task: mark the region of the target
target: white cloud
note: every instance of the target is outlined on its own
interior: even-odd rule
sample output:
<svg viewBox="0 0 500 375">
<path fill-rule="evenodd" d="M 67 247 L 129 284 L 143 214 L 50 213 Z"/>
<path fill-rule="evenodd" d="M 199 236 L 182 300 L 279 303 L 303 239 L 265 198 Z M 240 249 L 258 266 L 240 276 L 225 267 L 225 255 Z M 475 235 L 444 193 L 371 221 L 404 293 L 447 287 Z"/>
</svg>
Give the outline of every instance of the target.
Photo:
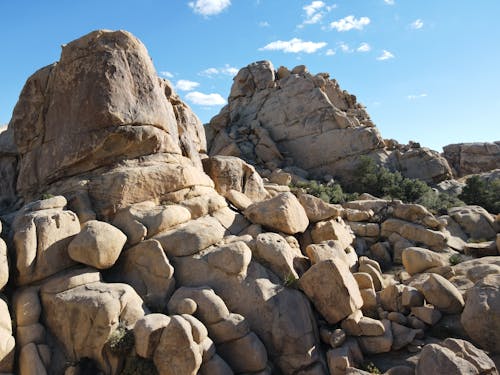
<svg viewBox="0 0 500 375">
<path fill-rule="evenodd" d="M 384 3 L 388 5 L 394 5 L 395 3 L 395 1 L 393 0 L 384 0 Z"/>
<path fill-rule="evenodd" d="M 421 29 L 424 25 L 423 21 L 420 19 L 419 19 L 415 20 L 415 21 L 411 23 L 410 27 L 413 29 Z"/>
<path fill-rule="evenodd" d="M 353 52 L 353 51 L 348 44 L 343 42 L 339 42 L 338 45 L 338 46 L 342 52 L 346 53 L 350 53 Z"/>
<path fill-rule="evenodd" d="M 233 67 L 228 64 L 226 64 L 222 67 L 216 68 L 215 67 L 211 67 L 204 70 L 198 73 L 199 75 L 207 77 L 212 78 L 215 76 L 224 75 L 233 77 L 237 74 L 239 70 L 237 68 Z"/>
<path fill-rule="evenodd" d="M 191 91 L 193 90 L 200 85 L 198 82 L 196 82 L 188 80 L 178 80 L 176 84 L 175 83 L 175 88 L 181 91 Z"/>
<path fill-rule="evenodd" d="M 310 54 L 315 52 L 320 49 L 326 46 L 328 44 L 325 42 L 320 42 L 304 41 L 298 38 L 294 38 L 288 41 L 282 41 L 280 40 L 272 42 L 261 48 L 258 49 L 261 51 L 282 51 L 286 53 L 300 53 L 302 52 Z"/>
<path fill-rule="evenodd" d="M 167 71 L 162 71 L 161 70 L 160 75 L 167 78 L 173 78 L 174 76 L 171 72 Z"/>
<path fill-rule="evenodd" d="M 357 19 L 352 15 L 349 15 L 339 20 L 330 23 L 330 28 L 335 29 L 340 32 L 348 31 L 354 29 L 361 30 L 370 23 L 370 19 L 367 17 L 361 17 Z"/>
<path fill-rule="evenodd" d="M 407 97 L 408 100 L 413 100 L 423 98 L 428 96 L 427 93 L 423 93 L 419 94 L 409 95 Z"/>
<path fill-rule="evenodd" d="M 259 22 L 258 26 L 261 27 L 265 28 L 266 27 L 270 27 L 270 26 L 269 22 L 265 21 L 260 21 L 262 22 Z"/>
<path fill-rule="evenodd" d="M 309 4 L 304 6 L 303 9 L 305 12 L 305 19 L 302 24 L 298 25 L 299 28 L 303 28 L 307 24 L 315 24 L 319 23 L 328 12 L 337 7 L 337 5 L 328 5 L 324 2 L 315 0 Z"/>
<path fill-rule="evenodd" d="M 377 56 L 377 60 L 382 61 L 391 59 L 395 57 L 392 53 L 386 50 L 383 50 L 381 55 L 378 58 Z"/>
<path fill-rule="evenodd" d="M 220 94 L 216 93 L 205 94 L 197 91 L 194 91 L 189 93 L 185 96 L 187 100 L 197 105 L 208 106 L 214 106 L 225 105 L 226 101 Z"/>
<path fill-rule="evenodd" d="M 361 43 L 357 49 L 358 52 L 369 52 L 371 50 L 371 46 L 368 43 L 364 42 L 362 43 Z"/>
<path fill-rule="evenodd" d="M 336 54 L 336 51 L 332 49 L 328 49 L 326 52 L 327 57 L 328 56 L 332 56 Z"/>
<path fill-rule="evenodd" d="M 231 5 L 231 0 L 195 0 L 197 1 L 192 1 L 187 4 L 191 7 L 195 13 L 202 15 L 206 17 L 219 14 L 225 9 Z"/>
</svg>

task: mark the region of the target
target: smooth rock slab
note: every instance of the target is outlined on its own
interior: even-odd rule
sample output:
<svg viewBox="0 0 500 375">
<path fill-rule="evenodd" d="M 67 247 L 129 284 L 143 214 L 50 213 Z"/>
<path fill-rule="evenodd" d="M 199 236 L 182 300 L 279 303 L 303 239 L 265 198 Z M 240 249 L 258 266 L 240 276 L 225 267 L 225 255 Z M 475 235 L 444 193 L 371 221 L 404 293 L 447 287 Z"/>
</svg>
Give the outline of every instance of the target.
<svg viewBox="0 0 500 375">
<path fill-rule="evenodd" d="M 356 281 L 346 265 L 341 260 L 327 260 L 315 264 L 299 279 L 299 286 L 313 303 L 317 309 L 330 324 L 335 324 L 362 307 L 363 301 Z"/>
<path fill-rule="evenodd" d="M 444 313 L 451 314 L 461 313 L 464 307 L 464 299 L 456 287 L 450 282 L 443 277 L 437 274 L 426 274 L 424 281 L 415 285 L 414 286 L 423 294 L 426 301 L 434 305 L 439 310 Z"/>
</svg>

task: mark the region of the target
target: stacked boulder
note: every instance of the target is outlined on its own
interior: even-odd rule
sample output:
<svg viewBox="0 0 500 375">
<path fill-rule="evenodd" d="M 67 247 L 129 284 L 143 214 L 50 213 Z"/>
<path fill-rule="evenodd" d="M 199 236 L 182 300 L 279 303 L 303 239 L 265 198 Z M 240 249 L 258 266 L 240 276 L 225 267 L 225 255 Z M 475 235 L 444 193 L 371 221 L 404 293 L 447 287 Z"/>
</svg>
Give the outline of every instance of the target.
<svg viewBox="0 0 500 375">
<path fill-rule="evenodd" d="M 488 143 L 467 143 L 451 144 L 443 147 L 443 157 L 447 159 L 449 164 L 453 169 L 454 175 L 457 177 L 461 177 L 472 174 L 478 174 L 500 168 L 500 141 Z"/>
<path fill-rule="evenodd" d="M 408 146 L 402 146 L 393 141 L 383 139 L 364 108 L 357 100 L 355 96 L 340 88 L 338 82 L 330 77 L 328 73 L 311 74 L 305 66 L 298 66 L 291 70 L 281 66 L 277 71 L 270 61 L 259 61 L 242 68 L 234 78 L 227 105 L 208 124 L 209 155 L 237 156 L 252 164 L 257 165 L 261 171 L 298 167 L 308 171 L 313 178 L 327 174 L 349 182 L 360 156 L 368 156 L 392 170 L 401 171 L 406 177 L 417 178 L 430 182 L 437 182 L 453 177 L 448 162 L 436 152 L 414 143 Z"/>
<path fill-rule="evenodd" d="M 385 365 L 390 374 L 423 373 L 435 359 L 445 370 L 455 362 L 457 369 L 496 374 L 495 366 L 481 349 L 498 353 L 500 246 L 497 235 L 495 254 L 487 252 L 499 231 L 498 222 L 478 206 L 450 210 L 449 215 L 436 217 L 421 206 L 367 197 L 340 206 L 288 188 L 292 173 L 276 171 L 264 180 L 252 165 L 233 155 L 205 156 L 205 140 L 200 122 L 175 93 L 169 83 L 158 78 L 143 45 L 127 31 L 96 31 L 64 46 L 61 61 L 35 73 L 26 83 L 9 126 L 18 154 L 18 176 L 4 186 L 17 186 L 8 200 L 15 203 L 2 218 L 4 224 L 0 246 L 0 320 L 0 373 L 39 374 L 125 374 L 130 373 L 170 375 L 282 374 L 313 375 L 364 373 L 357 368 L 372 356 L 406 349 L 421 358 L 404 366 Z M 376 133 L 363 109 L 348 94 L 340 94 L 333 81 L 316 80 L 346 112 L 333 110 L 323 96 L 323 117 L 343 122 L 345 132 Z M 275 89 L 270 68 L 263 71 L 257 66 L 240 75 L 231 95 L 238 101 L 248 101 L 247 91 Z M 459 340 L 437 343 L 430 338 L 443 320 L 460 325 L 453 334 L 465 336 L 475 344 Z M 261 126 L 258 155 L 281 153 Z M 290 91 L 313 79 L 303 69 L 290 73 Z M 454 255 L 471 260 L 449 263 Z M 467 239 L 487 239 L 474 247 Z M 286 70 L 280 69 L 280 79 L 285 80 Z"/>
</svg>

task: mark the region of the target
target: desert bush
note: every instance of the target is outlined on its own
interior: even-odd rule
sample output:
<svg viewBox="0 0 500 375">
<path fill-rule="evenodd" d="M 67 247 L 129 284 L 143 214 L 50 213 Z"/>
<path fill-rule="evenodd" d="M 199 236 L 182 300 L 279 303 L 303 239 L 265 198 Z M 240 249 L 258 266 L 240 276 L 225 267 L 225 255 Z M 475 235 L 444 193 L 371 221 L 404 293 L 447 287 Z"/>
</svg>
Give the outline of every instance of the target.
<svg viewBox="0 0 500 375">
<path fill-rule="evenodd" d="M 344 192 L 341 186 L 337 183 L 322 184 L 313 180 L 307 183 L 299 183 L 296 185 L 290 185 L 292 190 L 297 189 L 303 189 L 306 193 L 314 196 L 319 198 L 328 203 L 341 203 L 345 202 L 349 200 L 353 200 L 357 198 L 357 194 L 349 194 Z"/>
<path fill-rule="evenodd" d="M 110 336 L 107 342 L 111 351 L 116 354 L 126 354 L 130 352 L 134 346 L 135 342 L 134 336 L 132 330 L 128 330 L 127 328 L 120 325 Z"/>
<path fill-rule="evenodd" d="M 128 356 L 125 361 L 124 367 L 120 375 L 157 375 L 158 373 L 154 364 L 151 360 L 147 359 L 134 355 L 132 356 Z"/>
<path fill-rule="evenodd" d="M 487 181 L 478 176 L 473 176 L 468 178 L 462 192 L 459 196 L 459 198 L 469 205 L 478 205 L 486 209 L 488 212 L 496 214 L 500 213 L 500 179 L 498 178 L 491 181 Z"/>
</svg>

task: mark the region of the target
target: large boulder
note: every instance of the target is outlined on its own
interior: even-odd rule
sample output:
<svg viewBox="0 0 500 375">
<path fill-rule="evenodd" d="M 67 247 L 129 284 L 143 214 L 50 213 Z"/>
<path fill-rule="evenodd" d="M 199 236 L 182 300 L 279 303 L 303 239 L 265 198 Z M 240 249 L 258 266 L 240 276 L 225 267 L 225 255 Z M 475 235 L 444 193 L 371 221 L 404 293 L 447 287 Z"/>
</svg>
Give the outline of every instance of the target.
<svg viewBox="0 0 500 375">
<path fill-rule="evenodd" d="M 407 272 L 411 275 L 422 272 L 434 267 L 439 267 L 444 266 L 449 264 L 448 258 L 444 255 L 424 248 L 414 247 L 410 247 L 402 250 L 402 262 Z"/>
<path fill-rule="evenodd" d="M 18 163 L 18 152 L 14 140 L 14 135 L 12 126 L 5 128 L 0 128 L 0 176 L 3 176 L 0 180 L 0 213 L 5 213 L 10 211 L 14 208 L 18 198 L 16 188 L 18 169 L 17 167 Z"/>
<path fill-rule="evenodd" d="M 305 231 L 309 223 L 305 210 L 293 194 L 285 192 L 265 201 L 255 203 L 251 205 L 244 211 L 244 215 L 253 223 L 260 224 L 271 229 L 289 234 L 293 234 L 300 233 Z"/>
<path fill-rule="evenodd" d="M 362 307 L 363 301 L 360 294 L 358 285 L 346 264 L 342 261 L 338 259 L 332 259 L 319 262 L 313 265 L 299 280 L 299 286 L 313 303 L 316 308 L 327 321 L 331 324 L 335 324 Z"/>
<path fill-rule="evenodd" d="M 497 231 L 495 227 L 499 225 L 495 221 L 494 216 L 489 213 L 483 208 L 479 206 L 465 206 L 461 207 L 454 207 L 449 210 L 449 214 L 453 219 L 462 229 L 465 233 L 474 239 L 486 240 L 495 238 Z"/>
<path fill-rule="evenodd" d="M 30 209 L 29 205 L 16 216 L 12 228 L 14 235 L 14 244 L 16 255 L 16 266 L 18 274 L 16 281 L 18 285 L 24 285 L 45 278 L 71 266 L 76 263 L 69 256 L 67 249 L 74 236 L 80 232 L 80 225 L 77 215 L 60 207 L 29 211 L 38 208 L 32 205 Z"/>
<path fill-rule="evenodd" d="M 472 174 L 476 174 L 489 171 L 498 168 L 500 164 L 500 141 L 488 143 L 467 143 L 451 144 L 443 147 L 443 155 L 448 161 L 450 165 L 453 169 L 457 177 L 460 177 Z"/>
<path fill-rule="evenodd" d="M 479 281 L 467 292 L 465 307 L 461 317 L 461 321 L 464 328 L 473 341 L 486 350 L 500 353 L 500 274 L 490 275 Z"/>
<path fill-rule="evenodd" d="M 11 319 L 8 307 L 5 301 L 0 298 L 0 373 L 9 373 L 14 371 L 15 345 L 15 340 L 13 336 Z"/>
</svg>

